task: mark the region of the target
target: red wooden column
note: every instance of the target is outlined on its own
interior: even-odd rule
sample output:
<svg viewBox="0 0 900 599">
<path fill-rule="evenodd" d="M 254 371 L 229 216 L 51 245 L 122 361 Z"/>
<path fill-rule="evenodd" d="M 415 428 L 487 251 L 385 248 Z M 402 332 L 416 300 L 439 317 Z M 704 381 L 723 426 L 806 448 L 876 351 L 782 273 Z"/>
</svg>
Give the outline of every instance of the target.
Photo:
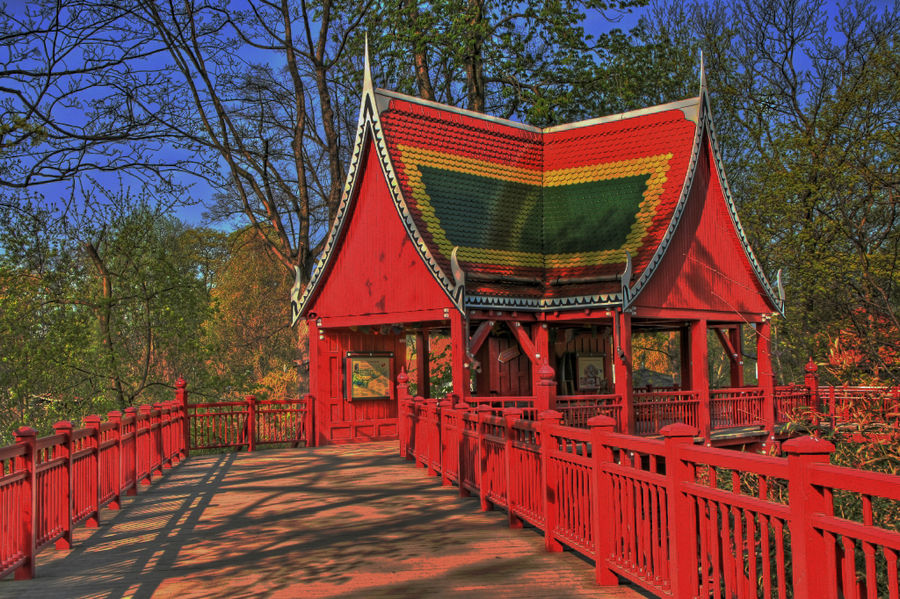
<svg viewBox="0 0 900 599">
<path fill-rule="evenodd" d="M 417 383 L 417 394 L 423 397 L 430 397 L 430 360 L 429 333 L 427 329 L 422 329 L 416 333 L 416 355 Z"/>
<path fill-rule="evenodd" d="M 308 374 L 309 392 L 312 397 L 312 401 L 308 401 L 306 408 L 310 414 L 308 418 L 307 445 L 311 447 L 319 446 L 318 436 L 320 432 L 317 417 L 318 407 L 317 403 L 323 395 L 320 377 L 320 355 L 321 343 L 320 339 L 321 333 L 318 323 L 318 319 L 312 316 L 308 319 L 308 339 L 309 365 Z M 325 380 L 327 384 L 327 375 Z"/>
<path fill-rule="evenodd" d="M 711 422 L 708 368 L 707 321 L 704 319 L 690 322 L 690 356 L 691 390 L 698 394 L 699 404 L 698 422 L 700 433 L 708 443 L 710 439 Z"/>
<path fill-rule="evenodd" d="M 613 329 L 613 374 L 615 393 L 622 398 L 623 406 L 621 412 L 621 432 L 628 434 L 633 434 L 635 430 L 635 423 L 633 399 L 632 362 L 632 343 L 631 316 L 628 312 L 617 310 L 614 315 L 615 321 Z"/>
<path fill-rule="evenodd" d="M 729 330 L 729 339 L 731 347 L 734 352 L 730 357 L 730 383 L 732 387 L 741 387 L 744 385 L 743 364 L 742 337 L 741 325 L 739 324 Z"/>
<path fill-rule="evenodd" d="M 766 428 L 770 433 L 774 432 L 775 419 L 774 392 L 774 374 L 771 361 L 771 330 L 769 322 L 765 321 L 757 324 L 756 332 L 757 350 L 757 366 L 758 384 L 763 394 L 763 418 Z"/>
<path fill-rule="evenodd" d="M 538 413 L 547 410 L 553 410 L 556 406 L 556 399 L 557 383 L 555 379 L 555 371 L 544 359 L 538 368 L 532 368 L 537 374 L 537 380 L 534 384 L 535 407 Z"/>
<path fill-rule="evenodd" d="M 680 387 L 683 391 L 692 389 L 691 373 L 690 332 L 690 326 L 683 326 L 680 330 L 680 372 L 681 378 Z"/>
<path fill-rule="evenodd" d="M 468 340 L 468 333 L 464 317 L 459 311 L 450 309 L 449 313 L 451 328 L 451 365 L 453 392 L 464 402 L 469 395 L 469 368 L 466 356 L 466 351 Z"/>
</svg>

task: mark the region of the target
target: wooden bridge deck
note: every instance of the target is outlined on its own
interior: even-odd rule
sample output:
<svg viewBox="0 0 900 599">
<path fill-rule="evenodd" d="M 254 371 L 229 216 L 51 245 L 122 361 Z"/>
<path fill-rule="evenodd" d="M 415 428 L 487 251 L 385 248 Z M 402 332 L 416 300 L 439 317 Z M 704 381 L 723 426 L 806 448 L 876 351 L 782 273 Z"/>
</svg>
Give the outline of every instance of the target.
<svg viewBox="0 0 900 599">
<path fill-rule="evenodd" d="M 479 513 L 477 499 L 459 498 L 456 488 L 447 488 L 398 456 L 396 442 L 346 446 L 223 454 L 192 458 L 124 504 L 123 511 L 103 511 L 101 528 L 76 530 L 74 549 L 67 551 L 46 550 L 38 556 L 37 578 L 30 581 L 0 581 L 0 597 L 85 597 L 109 599 L 116 597 L 222 597 L 495 597 L 643 597 L 631 586 L 600 588 L 593 581 L 593 566 L 573 553 L 546 553 L 538 530 L 508 530 L 504 512 Z"/>
</svg>

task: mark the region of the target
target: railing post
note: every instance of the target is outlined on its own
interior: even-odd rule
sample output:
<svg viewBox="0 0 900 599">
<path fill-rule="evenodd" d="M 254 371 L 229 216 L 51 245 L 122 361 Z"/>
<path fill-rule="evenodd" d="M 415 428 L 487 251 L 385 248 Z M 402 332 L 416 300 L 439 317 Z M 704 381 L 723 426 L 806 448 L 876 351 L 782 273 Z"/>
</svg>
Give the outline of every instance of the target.
<svg viewBox="0 0 900 599">
<path fill-rule="evenodd" d="M 555 372 L 545 357 L 539 366 L 538 375 L 538 383 L 535 392 L 535 408 L 540 412 L 546 410 L 553 410 L 556 406 L 556 396 L 557 384 L 554 378 Z"/>
<path fill-rule="evenodd" d="M 189 455 L 190 449 L 190 421 L 188 409 L 188 393 L 186 388 L 187 384 L 183 378 L 180 377 L 176 382 L 176 391 L 175 396 L 181 411 L 182 441 L 181 456 L 186 459 Z"/>
<path fill-rule="evenodd" d="M 692 502 L 680 489 L 682 483 L 693 481 L 694 475 L 693 469 L 680 459 L 680 448 L 692 444 L 695 436 L 700 433 L 697 429 L 687 424 L 675 423 L 664 427 L 659 431 L 665 440 L 666 479 L 668 500 L 668 518 L 670 546 L 670 575 L 672 592 L 674 597 L 693 597 L 696 593 L 697 585 L 695 581 L 699 567 L 696 546 L 697 535 Z"/>
<path fill-rule="evenodd" d="M 804 381 L 805 385 L 809 391 L 810 401 L 810 405 L 816 412 L 820 411 L 818 388 L 818 378 L 817 374 L 818 368 L 817 364 L 813 360 L 811 356 L 805 367 L 805 372 Z"/>
<path fill-rule="evenodd" d="M 470 491 L 464 487 L 465 474 L 467 467 L 464 453 L 465 439 L 465 416 L 468 412 L 470 408 L 469 404 L 463 401 L 458 401 L 455 406 L 454 415 L 457 424 L 458 464 L 459 497 L 469 497 Z"/>
<path fill-rule="evenodd" d="M 437 472 L 434 467 L 435 462 L 439 460 L 439 456 L 435 456 L 435 452 L 439 451 L 440 443 L 440 434 L 439 425 L 437 422 L 437 400 L 433 398 L 429 398 L 424 402 L 425 419 L 426 443 L 425 452 L 427 471 L 427 476 L 436 476 Z"/>
<path fill-rule="evenodd" d="M 111 510 L 118 510 L 121 506 L 121 494 L 123 477 L 122 432 L 122 413 L 119 411 L 110 411 L 107 416 L 107 420 L 111 423 L 115 425 L 114 432 L 116 444 L 115 449 L 116 460 L 115 467 L 114 479 L 111 483 L 114 489 L 114 496 L 108 505 Z"/>
<path fill-rule="evenodd" d="M 16 458 L 16 471 L 20 471 L 25 473 L 22 483 L 21 496 L 21 510 L 19 514 L 21 530 L 21 537 L 23 544 L 22 550 L 25 555 L 25 562 L 15 570 L 15 580 L 33 579 L 35 574 L 35 568 L 37 493 L 35 477 L 36 445 L 36 432 L 33 428 L 22 426 L 14 434 L 16 443 L 26 446 L 24 455 Z"/>
<path fill-rule="evenodd" d="M 397 377 L 398 417 L 398 433 L 401 457 L 407 457 L 408 445 L 408 436 L 410 428 L 408 419 L 409 385 L 409 378 L 404 368 L 403 367 Z"/>
<path fill-rule="evenodd" d="M 595 543 L 595 572 L 596 582 L 600 585 L 608 586 L 619 585 L 618 576 L 608 567 L 608 560 L 614 554 L 614 540 L 612 534 L 612 527 L 602 525 L 610 521 L 615 509 L 611 481 L 604 469 L 604 464 L 613 462 L 613 449 L 604 440 L 604 435 L 615 431 L 617 421 L 609 416 L 599 415 L 588 419 L 587 424 L 591 431 L 593 476 L 592 474 L 593 515 L 592 530 Z"/>
<path fill-rule="evenodd" d="M 138 419 L 139 415 L 136 407 L 129 407 L 125 409 L 125 419 L 132 417 L 132 462 L 134 473 L 133 481 L 126 492 L 126 496 L 132 496 L 137 494 L 139 470 L 138 455 L 139 457 L 138 442 Z"/>
<path fill-rule="evenodd" d="M 156 430 L 155 437 L 152 438 L 156 456 L 156 467 L 154 473 L 157 478 L 162 476 L 164 466 L 165 458 L 164 430 L 162 405 L 158 403 L 152 405 L 151 416 L 151 431 L 153 425 L 156 424 Z"/>
<path fill-rule="evenodd" d="M 518 529 L 523 527 L 522 521 L 515 513 L 515 509 L 512 492 L 514 481 L 517 480 L 513 474 L 512 469 L 512 463 L 513 443 L 515 439 L 515 431 L 514 427 L 515 423 L 523 417 L 524 411 L 519 408 L 503 408 L 503 414 L 505 425 L 505 439 L 504 454 L 506 481 L 505 479 L 509 527 Z"/>
<path fill-rule="evenodd" d="M 152 472 L 153 461 L 150 457 L 150 449 L 153 445 L 153 431 L 150 425 L 150 412 L 153 408 L 145 404 L 138 407 L 138 418 L 135 422 L 135 434 L 142 421 L 147 425 L 147 429 L 144 435 L 143 447 L 138 447 L 136 460 L 142 460 L 139 462 L 134 462 L 141 465 L 136 469 L 140 471 L 147 467 L 147 473 L 145 477 L 141 479 L 141 485 L 149 485 Z M 137 440 L 135 440 L 135 446 L 137 446 Z"/>
<path fill-rule="evenodd" d="M 795 597 L 817 598 L 826 596 L 827 590 L 825 583 L 828 577 L 815 575 L 823 566 L 825 547 L 822 537 L 815 529 L 812 518 L 816 514 L 830 514 L 833 506 L 829 506 L 823 491 L 811 483 L 810 470 L 813 465 L 829 463 L 829 457 L 835 448 L 830 442 L 812 437 L 801 437 L 787 440 L 782 447 L 787 456 L 788 464 L 788 491 L 789 495 L 791 546 L 793 578 L 793 592 Z M 825 568 L 834 567 L 834 564 L 825 564 Z"/>
<path fill-rule="evenodd" d="M 247 404 L 247 429 L 248 449 L 249 453 L 255 451 L 256 437 L 256 397 L 253 395 L 247 395 L 245 399 Z"/>
<path fill-rule="evenodd" d="M 427 416 L 425 408 L 425 400 L 420 395 L 413 398 L 411 405 L 411 430 L 413 436 L 411 442 L 413 449 L 413 458 L 417 467 L 423 468 L 427 468 L 427 441 L 422 437 L 425 437 L 426 425 L 425 419 Z"/>
<path fill-rule="evenodd" d="M 91 429 L 90 442 L 92 456 L 90 459 L 93 464 L 93 470 L 91 473 L 89 495 L 93 503 L 94 515 L 86 520 L 85 525 L 88 528 L 95 528 L 99 526 L 100 522 L 100 476 L 101 472 L 100 455 L 100 426 L 101 420 L 99 415 L 89 415 L 84 418 L 83 421 L 86 428 Z"/>
<path fill-rule="evenodd" d="M 446 427 L 446 422 L 452 415 L 453 405 L 452 401 L 448 399 L 444 399 L 438 403 L 438 424 L 440 440 L 440 465 L 442 486 L 453 486 L 447 472 L 447 461 L 446 456 L 449 436 L 449 432 Z"/>
<path fill-rule="evenodd" d="M 558 448 L 554 446 L 552 431 L 554 427 L 560 426 L 563 414 L 552 410 L 547 410 L 539 413 L 540 431 L 540 448 L 541 476 L 544 499 L 545 549 L 551 552 L 560 552 L 564 549 L 554 536 L 554 531 L 556 527 L 557 515 L 558 474 L 552 464 L 550 453 Z"/>
<path fill-rule="evenodd" d="M 304 397 L 304 406 L 305 412 L 304 416 L 305 422 L 305 427 L 304 436 L 305 434 L 306 447 L 314 447 L 315 445 L 314 417 L 315 399 L 312 394 L 306 394 Z"/>
<path fill-rule="evenodd" d="M 59 421 L 53 425 L 55 434 L 65 436 L 65 440 L 54 448 L 54 458 L 65 458 L 66 475 L 64 481 L 65 488 L 61 492 L 62 498 L 65 502 L 63 519 L 64 535 L 56 541 L 55 546 L 57 550 L 63 550 L 70 549 L 72 545 L 73 515 L 73 485 L 72 434 L 73 426 L 70 421 Z"/>
<path fill-rule="evenodd" d="M 485 481 L 487 477 L 487 454 L 485 438 L 486 418 L 492 415 L 492 407 L 485 405 L 480 405 L 476 408 L 477 420 L 477 448 L 478 476 L 477 480 L 479 493 L 481 511 L 492 511 L 493 505 L 488 499 L 487 495 L 488 489 Z"/>
<path fill-rule="evenodd" d="M 168 402 L 159 403 L 160 415 L 160 432 L 162 452 L 162 469 L 170 469 L 173 465 L 171 434 L 171 410 Z"/>
</svg>

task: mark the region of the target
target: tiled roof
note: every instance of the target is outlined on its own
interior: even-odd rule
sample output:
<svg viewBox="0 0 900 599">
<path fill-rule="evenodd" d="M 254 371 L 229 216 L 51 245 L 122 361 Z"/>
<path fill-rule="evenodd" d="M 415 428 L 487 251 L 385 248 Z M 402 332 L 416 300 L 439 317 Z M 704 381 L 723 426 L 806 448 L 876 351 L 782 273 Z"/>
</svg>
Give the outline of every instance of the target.
<svg viewBox="0 0 900 599">
<path fill-rule="evenodd" d="M 622 289 L 617 278 L 626 268 L 626 253 L 631 255 L 634 278 L 639 278 L 662 241 L 682 192 L 695 139 L 699 99 L 654 109 L 545 130 L 479 116 L 390 93 L 376 92 L 384 139 L 404 201 L 429 252 L 445 273 L 449 273 L 451 251 L 458 246 L 458 262 L 467 275 L 466 292 L 475 304 L 489 305 L 504 298 L 517 298 L 536 305 L 557 304 L 570 297 L 594 297 L 586 303 L 601 304 Z"/>
</svg>

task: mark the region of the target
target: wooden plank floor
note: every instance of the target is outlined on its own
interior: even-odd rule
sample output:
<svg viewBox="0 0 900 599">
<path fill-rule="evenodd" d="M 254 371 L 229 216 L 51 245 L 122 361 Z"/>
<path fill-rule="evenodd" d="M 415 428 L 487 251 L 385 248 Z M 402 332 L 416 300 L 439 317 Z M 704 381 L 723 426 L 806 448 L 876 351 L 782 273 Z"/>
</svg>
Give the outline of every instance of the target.
<svg viewBox="0 0 900 599">
<path fill-rule="evenodd" d="M 593 583 L 593 565 L 572 553 L 544 553 L 542 537 L 536 529 L 509 530 L 504 511 L 480 513 L 477 499 L 459 498 L 456 488 L 448 488 L 398 456 L 395 442 L 311 449 L 278 450 L 193 457 L 125 503 L 122 511 L 104 510 L 100 529 L 78 528 L 72 551 L 46 550 L 38 556 L 36 580 L 27 581 L 0 580 L 0 596 L 21 598 L 218 597 L 518 597 L 645 597 L 632 586 L 600 588 Z"/>
</svg>

